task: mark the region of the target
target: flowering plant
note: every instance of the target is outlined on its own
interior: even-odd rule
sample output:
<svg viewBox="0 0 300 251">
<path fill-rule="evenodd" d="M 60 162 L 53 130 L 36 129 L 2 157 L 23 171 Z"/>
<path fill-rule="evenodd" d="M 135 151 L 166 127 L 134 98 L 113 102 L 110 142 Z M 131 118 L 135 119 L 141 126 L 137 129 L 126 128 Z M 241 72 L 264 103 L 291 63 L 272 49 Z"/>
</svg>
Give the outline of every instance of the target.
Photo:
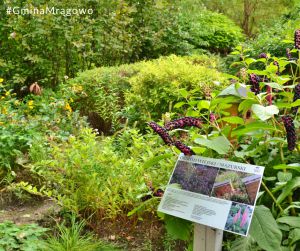
<svg viewBox="0 0 300 251">
<path fill-rule="evenodd" d="M 237 248 L 243 245 L 256 245 L 265 250 L 280 250 L 288 247 L 295 251 L 296 243 L 300 238 L 295 239 L 300 230 L 300 226 L 293 224 L 293 219 L 299 216 L 300 164 L 300 148 L 299 141 L 300 123 L 299 119 L 300 93 L 300 30 L 295 32 L 295 41 L 294 48 L 289 48 L 287 57 L 278 58 L 267 53 L 262 53 L 256 58 L 250 58 L 247 50 L 239 46 L 231 53 L 239 58 L 231 66 L 237 73 L 229 76 L 232 84 L 222 91 L 215 91 L 205 99 L 200 99 L 196 91 L 184 92 L 186 101 L 176 104 L 171 115 L 180 114 L 200 120 L 202 122 L 184 131 L 189 133 L 188 143 L 193 146 L 188 154 L 198 154 L 203 156 L 229 159 L 235 161 L 265 166 L 265 173 L 262 183 L 262 191 L 259 195 L 258 204 L 254 213 L 249 236 L 243 240 L 237 239 L 233 246 Z M 237 209 L 228 224 L 228 228 L 238 231 L 243 231 L 247 223 L 246 219 L 249 215 L 249 209 Z M 176 128 L 175 132 L 169 131 L 171 138 L 177 133 L 182 131 L 183 125 L 175 120 L 171 124 L 165 123 L 165 127 L 172 129 Z M 261 229 L 265 238 L 261 238 Z M 284 223 L 286 228 L 281 228 Z"/>
</svg>

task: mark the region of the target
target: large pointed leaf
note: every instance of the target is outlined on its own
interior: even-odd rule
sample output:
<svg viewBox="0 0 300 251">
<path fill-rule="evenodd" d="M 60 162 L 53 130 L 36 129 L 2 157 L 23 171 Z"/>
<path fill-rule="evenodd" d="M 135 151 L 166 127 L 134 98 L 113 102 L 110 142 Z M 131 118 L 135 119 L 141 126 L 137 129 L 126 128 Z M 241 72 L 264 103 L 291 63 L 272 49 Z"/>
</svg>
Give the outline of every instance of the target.
<svg viewBox="0 0 300 251">
<path fill-rule="evenodd" d="M 296 177 L 291 180 L 287 182 L 283 190 L 282 191 L 282 192 L 277 199 L 277 203 L 279 203 L 280 204 L 288 195 L 292 193 L 293 190 L 299 187 L 300 187 L 300 177 Z"/>
<path fill-rule="evenodd" d="M 298 163 L 293 163 L 291 164 L 287 164 L 289 165 L 284 164 L 280 164 L 272 167 L 275 169 L 292 169 L 297 171 L 300 172 L 300 164 Z"/>
<path fill-rule="evenodd" d="M 236 88 L 235 84 L 232 84 L 230 85 L 223 90 L 222 91 L 218 96 L 225 96 L 229 95 L 240 96 L 236 89 Z"/>
<path fill-rule="evenodd" d="M 229 117 L 225 117 L 220 120 L 227 122 L 231 124 L 244 124 L 244 120 L 242 118 L 235 116 L 231 116 Z"/>
<path fill-rule="evenodd" d="M 281 250 L 280 246 L 282 238 L 282 234 L 272 214 L 268 208 L 262 205 L 260 206 L 256 206 L 253 217 L 250 229 L 250 234 L 255 240 L 260 247 L 265 250 L 270 251 Z"/>
<path fill-rule="evenodd" d="M 230 143 L 227 138 L 223 136 L 221 136 L 208 140 L 210 139 L 200 138 L 195 139 L 195 143 L 202 145 L 214 150 L 220 154 L 227 154 L 230 149 L 231 144 Z"/>
<path fill-rule="evenodd" d="M 283 223 L 288 225 L 293 228 L 300 228 L 300 217 L 294 216 L 283 216 L 285 217 L 278 218 L 277 221 L 279 223 Z"/>
<path fill-rule="evenodd" d="M 274 105 L 268 106 L 267 107 L 257 104 L 253 104 L 252 106 L 252 110 L 257 117 L 263 121 L 264 121 L 270 118 L 275 114 L 278 114 L 279 112 L 279 111 L 278 107 Z"/>
<path fill-rule="evenodd" d="M 270 131 L 275 130 L 277 129 L 273 127 L 273 126 L 263 122 L 252 122 L 254 123 L 250 123 L 243 126 L 241 126 L 233 130 L 231 134 L 234 138 L 234 136 L 239 136 L 244 135 L 247 133 L 254 132 L 258 132 L 256 131 L 263 129 L 261 130 L 266 130 Z"/>
</svg>

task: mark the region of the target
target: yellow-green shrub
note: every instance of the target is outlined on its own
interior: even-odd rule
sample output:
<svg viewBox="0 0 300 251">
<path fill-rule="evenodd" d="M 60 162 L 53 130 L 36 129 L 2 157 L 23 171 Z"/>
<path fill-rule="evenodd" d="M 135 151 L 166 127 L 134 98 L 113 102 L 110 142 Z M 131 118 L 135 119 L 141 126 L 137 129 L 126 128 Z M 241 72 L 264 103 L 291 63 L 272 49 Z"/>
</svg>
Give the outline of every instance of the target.
<svg viewBox="0 0 300 251">
<path fill-rule="evenodd" d="M 197 88 L 201 91 L 206 94 L 207 90 L 217 88 L 216 83 L 226 84 L 225 76 L 217 70 L 220 65 L 219 58 L 205 55 L 179 57 L 179 56 L 172 55 L 167 57 L 162 57 L 156 60 L 146 61 L 128 65 L 123 65 L 116 67 L 103 67 L 81 73 L 78 77 L 70 81 L 71 88 L 82 87 L 82 91 L 77 92 L 77 102 L 84 114 L 89 114 L 95 111 L 106 123 L 110 123 L 114 126 L 119 125 L 121 119 L 127 119 L 131 122 L 137 121 L 141 122 L 145 121 L 150 117 L 155 119 L 160 118 L 163 113 L 168 111 L 171 103 L 179 101 L 183 98 L 179 90 L 183 88 L 188 90 Z"/>
</svg>

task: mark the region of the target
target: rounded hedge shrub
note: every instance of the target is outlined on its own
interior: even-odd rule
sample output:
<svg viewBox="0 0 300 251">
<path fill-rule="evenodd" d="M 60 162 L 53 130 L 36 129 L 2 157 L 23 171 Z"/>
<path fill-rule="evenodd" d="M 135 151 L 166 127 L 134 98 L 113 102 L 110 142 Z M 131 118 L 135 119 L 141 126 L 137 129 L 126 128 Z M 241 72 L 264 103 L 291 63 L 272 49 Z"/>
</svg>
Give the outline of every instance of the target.
<svg viewBox="0 0 300 251">
<path fill-rule="evenodd" d="M 89 117 L 92 125 L 105 133 L 111 133 L 127 120 L 131 123 L 137 122 L 141 125 L 150 118 L 155 119 L 160 119 L 162 114 L 170 110 L 172 103 L 184 99 L 179 90 L 184 88 L 188 90 L 197 88 L 204 93 L 211 88 L 218 88 L 219 83 L 226 84 L 226 77 L 218 71 L 219 64 L 219 58 L 204 55 L 198 56 L 189 56 L 181 57 L 172 55 L 167 57 L 162 57 L 156 60 L 139 62 L 134 64 L 117 66 L 118 67 L 104 67 L 91 70 L 80 73 L 78 77 L 69 81 L 69 88 L 74 92 L 77 105 L 81 112 Z"/>
</svg>

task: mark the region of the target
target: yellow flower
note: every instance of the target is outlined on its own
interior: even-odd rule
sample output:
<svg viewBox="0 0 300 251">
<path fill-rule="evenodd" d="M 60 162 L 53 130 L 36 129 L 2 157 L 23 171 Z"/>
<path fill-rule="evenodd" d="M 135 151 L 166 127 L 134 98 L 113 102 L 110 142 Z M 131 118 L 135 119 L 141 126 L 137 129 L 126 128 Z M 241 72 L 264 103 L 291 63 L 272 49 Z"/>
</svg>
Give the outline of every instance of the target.
<svg viewBox="0 0 300 251">
<path fill-rule="evenodd" d="M 3 114 L 7 114 L 7 108 L 6 107 L 2 107 L 1 112 Z"/>
<path fill-rule="evenodd" d="M 76 93 L 81 92 L 83 89 L 84 88 L 80 85 L 74 85 L 72 88 L 72 90 Z"/>
<path fill-rule="evenodd" d="M 6 91 L 5 96 L 9 96 L 10 94 L 10 92 L 8 91 Z"/>
<path fill-rule="evenodd" d="M 66 110 L 70 112 L 72 112 L 72 108 L 70 107 L 69 103 L 66 103 L 65 108 L 64 106 L 65 110 Z"/>
<path fill-rule="evenodd" d="M 29 100 L 27 104 L 29 108 L 29 109 L 33 109 L 33 105 L 34 101 L 33 100 Z"/>
<path fill-rule="evenodd" d="M 5 80 L 3 78 L 0 78 L 0 83 L 1 83 Z"/>
</svg>

